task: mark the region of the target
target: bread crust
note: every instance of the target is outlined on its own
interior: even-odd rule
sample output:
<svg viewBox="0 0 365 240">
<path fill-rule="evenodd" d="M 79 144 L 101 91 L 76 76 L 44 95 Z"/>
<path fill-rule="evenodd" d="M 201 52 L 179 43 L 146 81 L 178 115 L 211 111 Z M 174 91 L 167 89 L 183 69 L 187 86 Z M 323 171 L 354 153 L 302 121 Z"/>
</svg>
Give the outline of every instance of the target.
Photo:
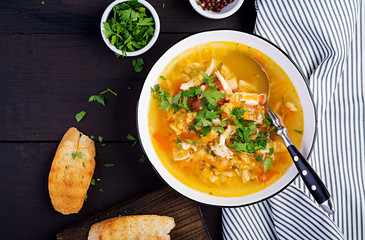
<svg viewBox="0 0 365 240">
<path fill-rule="evenodd" d="M 136 215 L 134 216 L 122 216 L 108 219 L 98 223 L 94 224 L 91 228 L 89 232 L 88 240 L 170 240 L 169 232 L 175 227 L 175 223 L 173 218 L 167 216 L 149 215 Z"/>
<path fill-rule="evenodd" d="M 73 127 L 71 127 L 64 135 L 58 147 L 54 158 L 51 167 L 48 180 L 49 195 L 53 206 L 55 210 L 65 215 L 79 212 L 83 205 L 86 194 L 95 169 L 95 144 L 89 137 L 83 134 Z M 82 154 L 81 158 L 77 157 L 73 158 L 72 154 L 77 152 L 81 152 Z"/>
</svg>

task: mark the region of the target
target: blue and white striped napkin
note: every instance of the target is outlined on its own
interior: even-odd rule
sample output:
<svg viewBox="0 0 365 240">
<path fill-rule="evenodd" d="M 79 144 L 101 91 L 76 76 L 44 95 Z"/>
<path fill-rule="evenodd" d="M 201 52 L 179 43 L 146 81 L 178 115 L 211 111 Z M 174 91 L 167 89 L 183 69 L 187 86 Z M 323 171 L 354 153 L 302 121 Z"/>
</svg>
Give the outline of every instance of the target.
<svg viewBox="0 0 365 240">
<path fill-rule="evenodd" d="M 365 89 L 365 7 L 364 0 L 338 0 L 334 1 L 320 0 L 303 1 L 297 0 L 256 0 L 257 19 L 255 29 L 255 33 L 271 41 L 287 53 L 301 69 L 309 81 L 309 85 L 317 108 L 318 126 L 317 139 L 309 161 L 326 184 L 333 198 L 336 209 L 335 215 L 328 216 L 313 200 L 301 179 L 297 179 L 294 183 L 282 192 L 266 201 L 246 207 L 223 209 L 223 240 L 266 239 L 365 239 L 365 133 L 364 101 Z"/>
</svg>

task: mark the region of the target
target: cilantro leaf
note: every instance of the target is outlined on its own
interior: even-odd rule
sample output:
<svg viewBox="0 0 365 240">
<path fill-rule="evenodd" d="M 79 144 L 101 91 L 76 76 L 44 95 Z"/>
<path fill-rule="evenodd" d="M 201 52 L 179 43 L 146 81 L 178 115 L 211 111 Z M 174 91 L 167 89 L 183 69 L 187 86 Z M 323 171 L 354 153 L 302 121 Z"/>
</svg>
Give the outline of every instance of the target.
<svg viewBox="0 0 365 240">
<path fill-rule="evenodd" d="M 271 121 L 265 116 L 263 112 L 261 112 L 261 116 L 262 116 L 265 123 L 268 127 L 271 126 Z"/>
<path fill-rule="evenodd" d="M 269 153 L 267 154 L 272 155 L 274 151 L 274 147 L 272 147 L 269 149 Z"/>
<path fill-rule="evenodd" d="M 256 159 L 257 162 L 261 162 L 263 158 L 263 154 L 261 154 L 257 156 Z"/>
<path fill-rule="evenodd" d="M 145 157 L 143 154 L 138 160 L 139 163 L 144 163 L 146 158 Z"/>
<path fill-rule="evenodd" d="M 103 141 L 103 137 L 102 136 L 98 136 L 98 140 L 101 144 Z"/>
<path fill-rule="evenodd" d="M 210 76 L 204 72 L 202 72 L 203 80 L 204 83 L 210 86 L 214 81 L 214 77 Z"/>
<path fill-rule="evenodd" d="M 90 184 L 91 185 L 95 186 L 95 180 L 96 179 L 92 178 Z"/>
<path fill-rule="evenodd" d="M 264 167 L 264 172 L 266 172 L 272 167 L 272 163 L 273 161 L 272 157 L 267 157 L 269 158 L 265 158 L 267 159 L 263 161 L 262 164 Z"/>
<path fill-rule="evenodd" d="M 105 105 L 105 99 L 103 95 L 91 95 L 89 98 L 88 102 L 96 101 L 97 102 L 103 105 L 104 107 Z"/>
<path fill-rule="evenodd" d="M 212 130 L 219 131 L 217 132 L 223 133 L 225 131 L 223 127 L 221 126 L 217 126 Z"/>
<path fill-rule="evenodd" d="M 303 135 L 303 131 L 295 129 L 294 130 L 295 132 L 301 135 Z"/>
<path fill-rule="evenodd" d="M 78 113 L 75 115 L 75 117 L 77 121 L 78 122 L 79 122 L 83 119 L 86 114 L 86 112 L 84 111 L 82 111 Z"/>
<path fill-rule="evenodd" d="M 142 71 L 144 67 L 143 66 L 144 62 L 143 58 L 136 58 L 138 59 L 133 59 L 132 62 L 135 72 L 140 72 Z"/>
<path fill-rule="evenodd" d="M 219 101 L 225 97 L 226 96 L 225 94 L 218 91 L 217 90 L 218 86 L 211 86 L 208 90 L 204 91 L 203 92 L 204 97 L 208 102 L 210 104 L 214 106 L 217 106 L 217 101 Z"/>
<path fill-rule="evenodd" d="M 103 167 L 112 167 L 116 165 L 109 163 L 111 164 L 103 164 Z"/>
<path fill-rule="evenodd" d="M 208 135 L 210 133 L 211 129 L 208 125 L 207 127 L 204 127 L 200 130 L 203 132 L 202 135 L 204 137 Z"/>
<path fill-rule="evenodd" d="M 248 111 L 244 110 L 240 107 L 235 107 L 231 112 L 231 114 L 235 116 L 237 119 L 241 119 L 245 112 L 246 112 Z"/>
<path fill-rule="evenodd" d="M 160 77 L 162 80 L 166 80 L 166 78 L 165 77 L 161 75 Z"/>
<path fill-rule="evenodd" d="M 103 32 L 108 40 L 109 39 L 110 43 L 122 52 L 125 57 L 127 51 L 133 52 L 134 51 L 142 48 L 148 44 L 154 35 L 154 20 L 153 18 L 143 5 L 137 1 L 133 0 L 133 1 L 124 2 L 116 5 L 113 7 L 113 11 L 107 21 L 103 23 Z"/>
</svg>

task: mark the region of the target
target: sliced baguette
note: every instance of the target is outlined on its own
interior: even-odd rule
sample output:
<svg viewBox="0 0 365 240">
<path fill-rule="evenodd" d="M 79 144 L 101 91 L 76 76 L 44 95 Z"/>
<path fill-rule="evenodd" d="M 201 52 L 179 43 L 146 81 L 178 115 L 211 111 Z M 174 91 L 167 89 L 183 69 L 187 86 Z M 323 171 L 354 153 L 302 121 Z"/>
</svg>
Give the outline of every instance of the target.
<svg viewBox="0 0 365 240">
<path fill-rule="evenodd" d="M 175 227 L 175 223 L 173 218 L 165 216 L 151 215 L 136 215 L 134 216 L 124 216 L 108 219 L 93 225 L 92 226 L 89 232 L 88 240 L 170 240 L 169 232 Z"/>
<path fill-rule="evenodd" d="M 83 205 L 86 194 L 95 169 L 95 146 L 93 141 L 87 136 L 78 131 L 76 128 L 72 127 L 64 135 L 58 147 L 50 170 L 48 182 L 49 193 L 53 206 L 55 210 L 65 215 L 79 212 Z M 73 156 L 76 152 L 81 152 L 82 156 Z"/>
</svg>

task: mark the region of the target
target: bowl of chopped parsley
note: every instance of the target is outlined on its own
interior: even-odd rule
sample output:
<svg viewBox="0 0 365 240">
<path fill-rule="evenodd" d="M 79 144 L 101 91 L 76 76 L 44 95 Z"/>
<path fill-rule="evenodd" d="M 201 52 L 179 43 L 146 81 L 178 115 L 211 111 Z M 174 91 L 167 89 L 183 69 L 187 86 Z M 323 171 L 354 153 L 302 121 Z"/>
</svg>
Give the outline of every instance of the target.
<svg viewBox="0 0 365 240">
<path fill-rule="evenodd" d="M 160 29 L 160 22 L 156 11 L 149 3 L 143 0 L 116 0 L 109 5 L 103 13 L 100 26 L 102 37 L 107 46 L 118 55 L 127 56 L 136 56 L 142 54 L 151 48 L 157 40 Z"/>
</svg>

